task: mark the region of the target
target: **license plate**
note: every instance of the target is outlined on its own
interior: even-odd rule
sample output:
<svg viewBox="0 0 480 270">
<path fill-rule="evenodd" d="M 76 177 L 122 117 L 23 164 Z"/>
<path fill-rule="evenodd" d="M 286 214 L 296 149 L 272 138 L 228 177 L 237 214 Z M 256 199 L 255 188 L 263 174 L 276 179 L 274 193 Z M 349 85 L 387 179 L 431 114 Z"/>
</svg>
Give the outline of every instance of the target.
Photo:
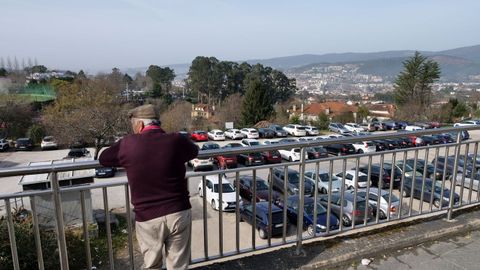
<svg viewBox="0 0 480 270">
<path fill-rule="evenodd" d="M 275 228 L 283 227 L 283 224 L 275 224 Z"/>
<path fill-rule="evenodd" d="M 234 161 L 230 160 L 225 161 L 228 163 L 232 163 Z"/>
<path fill-rule="evenodd" d="M 253 162 L 257 163 L 261 163 L 261 161 L 259 160 Z"/>
<path fill-rule="evenodd" d="M 278 156 L 272 156 L 272 158 L 278 158 Z"/>
</svg>

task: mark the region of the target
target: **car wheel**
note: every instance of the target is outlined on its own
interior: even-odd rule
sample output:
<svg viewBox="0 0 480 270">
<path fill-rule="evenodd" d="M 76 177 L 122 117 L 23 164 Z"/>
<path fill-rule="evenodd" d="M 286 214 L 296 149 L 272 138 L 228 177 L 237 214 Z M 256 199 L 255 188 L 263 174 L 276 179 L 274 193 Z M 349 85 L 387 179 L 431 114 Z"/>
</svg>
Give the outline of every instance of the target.
<svg viewBox="0 0 480 270">
<path fill-rule="evenodd" d="M 407 196 L 408 198 L 410 194 L 409 194 L 405 188 L 404 188 L 402 192 L 402 196 L 406 198 Z"/>
<path fill-rule="evenodd" d="M 359 149 L 358 152 L 359 154 L 363 154 L 365 152 L 361 149 Z"/>
<path fill-rule="evenodd" d="M 320 191 L 322 194 L 327 194 L 327 191 L 323 186 Z"/>
<path fill-rule="evenodd" d="M 258 229 L 258 232 L 261 239 L 266 239 L 268 238 L 268 234 L 265 230 L 261 229 Z"/>
<path fill-rule="evenodd" d="M 307 231 L 308 235 L 313 236 L 314 236 L 315 232 L 314 234 L 314 229 L 313 225 L 309 225 L 307 228 Z"/>
<path fill-rule="evenodd" d="M 379 216 L 380 220 L 381 218 L 382 220 L 387 218 L 386 213 L 383 212 L 385 211 L 380 211 Z"/>
<path fill-rule="evenodd" d="M 290 163 L 291 162 L 293 161 L 293 160 L 291 156 L 289 158 Z"/>
<path fill-rule="evenodd" d="M 342 217 L 342 222 L 344 226 L 349 226 L 351 223 L 351 221 L 349 217 L 345 215 Z"/>
<path fill-rule="evenodd" d="M 352 190 L 355 188 L 351 185 L 348 186 L 347 184 L 347 188 L 348 190 Z"/>
<path fill-rule="evenodd" d="M 440 208 L 440 201 L 437 199 L 436 198 L 433 202 L 434 206 L 438 208 Z"/>
<path fill-rule="evenodd" d="M 203 193 L 202 188 L 199 188 L 198 191 L 199 196 L 202 197 L 203 197 Z"/>
<path fill-rule="evenodd" d="M 217 210 L 217 208 L 215 200 L 212 200 L 211 205 L 211 207 L 215 210 Z"/>
</svg>

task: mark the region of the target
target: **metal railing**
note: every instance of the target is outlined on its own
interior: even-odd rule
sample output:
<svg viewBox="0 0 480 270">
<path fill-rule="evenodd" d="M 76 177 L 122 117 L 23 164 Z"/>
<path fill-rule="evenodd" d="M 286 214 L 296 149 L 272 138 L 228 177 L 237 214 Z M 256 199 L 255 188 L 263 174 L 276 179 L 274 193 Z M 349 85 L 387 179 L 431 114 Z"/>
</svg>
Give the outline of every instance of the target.
<svg viewBox="0 0 480 270">
<path fill-rule="evenodd" d="M 479 203 L 479 181 L 476 181 L 478 145 L 478 140 L 461 141 L 460 131 L 478 129 L 475 127 L 435 129 L 412 132 L 374 134 L 363 137 L 348 137 L 283 144 L 275 144 L 252 147 L 202 151 L 198 158 L 296 148 L 300 148 L 300 161 L 204 172 L 187 172 L 194 209 L 200 209 L 201 222 L 192 221 L 192 247 L 192 264 L 277 246 L 295 244 L 297 253 L 302 252 L 302 244 L 305 239 L 317 238 L 378 224 L 395 222 L 416 216 L 422 216 L 436 212 L 447 215 L 448 220 L 452 218 L 453 210 L 457 207 Z M 51 196 L 54 206 L 55 228 L 61 269 L 69 269 L 69 259 L 65 234 L 64 212 L 62 208 L 62 195 L 73 192 L 80 194 L 81 224 L 85 246 L 85 267 L 91 269 L 93 265 L 91 253 L 91 237 L 88 227 L 86 193 L 100 189 L 105 220 L 109 268 L 115 269 L 115 251 L 112 242 L 112 232 L 110 226 L 109 190 L 119 187 L 123 188 L 125 214 L 127 222 L 128 267 L 134 270 L 134 243 L 129 188 L 126 180 L 110 183 L 100 183 L 64 188 L 60 187 L 57 178 L 57 173 L 66 171 L 97 168 L 101 166 L 95 160 L 79 163 L 29 167 L 18 167 L 0 170 L 0 178 L 33 174 L 50 173 L 51 189 L 37 191 L 25 191 L 17 193 L 0 195 L 0 200 L 5 203 L 5 213 L 10 243 L 13 268 L 20 269 L 11 201 L 30 199 L 26 206 L 31 211 L 38 266 L 39 270 L 44 268 L 44 251 L 41 244 L 39 223 L 35 196 Z M 458 132 L 455 143 L 427 146 L 309 160 L 305 158 L 307 147 L 443 133 Z M 233 179 L 235 201 L 224 207 L 229 191 L 223 192 L 224 184 L 231 184 Z M 245 186 L 241 181 L 247 172 L 251 178 L 251 202 L 245 195 Z M 256 185 L 265 179 L 268 187 L 267 194 L 261 199 L 256 199 L 260 193 Z M 453 149 L 452 171 L 448 162 L 440 167 L 439 158 L 448 157 Z M 405 175 L 408 158 L 413 159 L 413 177 Z M 361 187 L 359 178 L 363 176 L 362 167 L 367 176 L 366 184 Z M 214 189 L 209 189 L 211 182 L 218 182 L 218 194 L 213 194 Z M 305 177 L 307 167 L 315 171 L 314 177 Z M 320 184 L 326 185 L 327 194 L 320 194 Z M 415 176 L 422 159 L 424 164 L 419 176 Z M 324 167 L 327 174 L 326 180 L 318 174 Z M 280 215 L 273 220 L 274 209 L 280 208 Z M 340 181 L 340 191 L 332 191 L 336 182 Z M 289 193 L 290 187 L 298 182 L 293 195 Z M 348 166 L 355 168 L 352 174 L 347 175 Z M 353 190 L 347 190 L 347 181 L 353 184 Z M 427 164 L 433 165 L 433 172 L 429 173 Z M 305 194 L 308 185 L 313 187 L 309 194 Z M 234 206 L 232 212 L 227 212 L 229 206 Z M 471 165 L 468 155 L 474 156 Z M 374 193 L 373 185 L 381 192 Z M 266 211 L 260 204 L 267 204 Z M 200 197 L 194 196 L 198 189 Z M 273 235 L 274 228 L 279 236 Z M 209 209 L 208 204 L 217 209 Z M 441 175 L 441 179 L 437 179 L 437 174 Z M 460 179 L 457 172 L 462 172 Z M 335 172 L 342 176 L 337 178 Z"/>
</svg>

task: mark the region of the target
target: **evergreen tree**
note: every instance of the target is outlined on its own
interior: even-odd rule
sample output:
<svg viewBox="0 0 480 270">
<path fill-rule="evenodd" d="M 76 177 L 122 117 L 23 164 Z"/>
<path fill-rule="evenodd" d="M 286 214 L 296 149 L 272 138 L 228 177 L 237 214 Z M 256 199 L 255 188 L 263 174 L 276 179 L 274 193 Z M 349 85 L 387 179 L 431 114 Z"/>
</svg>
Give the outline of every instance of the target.
<svg viewBox="0 0 480 270">
<path fill-rule="evenodd" d="M 246 91 L 244 96 L 244 100 L 242 106 L 242 120 L 244 125 L 253 125 L 262 120 L 267 119 L 273 115 L 274 111 L 274 106 L 273 108 L 274 101 L 272 97 L 272 90 L 269 85 L 264 82 L 261 77 L 255 76 L 248 76 L 253 78 L 246 78 Z"/>
</svg>

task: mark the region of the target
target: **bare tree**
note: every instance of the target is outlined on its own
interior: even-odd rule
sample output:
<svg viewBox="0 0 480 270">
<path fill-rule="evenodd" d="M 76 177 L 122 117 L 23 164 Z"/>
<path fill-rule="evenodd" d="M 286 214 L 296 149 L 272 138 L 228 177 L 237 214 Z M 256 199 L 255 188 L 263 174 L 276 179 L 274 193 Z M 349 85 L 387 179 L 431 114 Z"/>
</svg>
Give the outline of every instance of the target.
<svg viewBox="0 0 480 270">
<path fill-rule="evenodd" d="M 162 127 L 165 131 L 170 132 L 176 132 L 182 130 L 186 130 L 190 128 L 192 123 L 191 111 L 192 109 L 192 104 L 184 101 L 179 101 L 174 103 L 170 106 L 168 110 L 163 113 L 160 118 L 162 122 Z"/>
<path fill-rule="evenodd" d="M 237 127 L 241 121 L 241 105 L 243 102 L 243 97 L 240 93 L 236 93 L 229 96 L 225 99 L 220 107 L 215 111 L 215 116 L 218 121 L 220 125 L 224 126 L 225 122 L 233 122 Z"/>
<path fill-rule="evenodd" d="M 72 144 L 78 141 L 84 141 L 95 144 L 95 151 L 94 158 L 97 159 L 98 153 L 102 146 L 102 142 L 107 138 L 121 132 L 126 132 L 128 124 L 127 113 L 126 113 L 130 106 L 122 104 L 120 97 L 114 83 L 109 80 L 108 76 L 102 76 L 92 79 L 81 79 L 77 80 L 72 83 L 64 85 L 59 88 L 56 101 L 50 106 L 45 109 L 42 120 L 50 133 L 56 137 L 59 142 L 65 144 Z"/>
<path fill-rule="evenodd" d="M 24 137 L 28 128 L 32 124 L 33 114 L 34 116 L 32 109 L 30 105 L 27 101 L 16 96 L 5 94 L 0 94 L 0 138 L 5 137 L 14 137 L 12 138 Z"/>
</svg>

